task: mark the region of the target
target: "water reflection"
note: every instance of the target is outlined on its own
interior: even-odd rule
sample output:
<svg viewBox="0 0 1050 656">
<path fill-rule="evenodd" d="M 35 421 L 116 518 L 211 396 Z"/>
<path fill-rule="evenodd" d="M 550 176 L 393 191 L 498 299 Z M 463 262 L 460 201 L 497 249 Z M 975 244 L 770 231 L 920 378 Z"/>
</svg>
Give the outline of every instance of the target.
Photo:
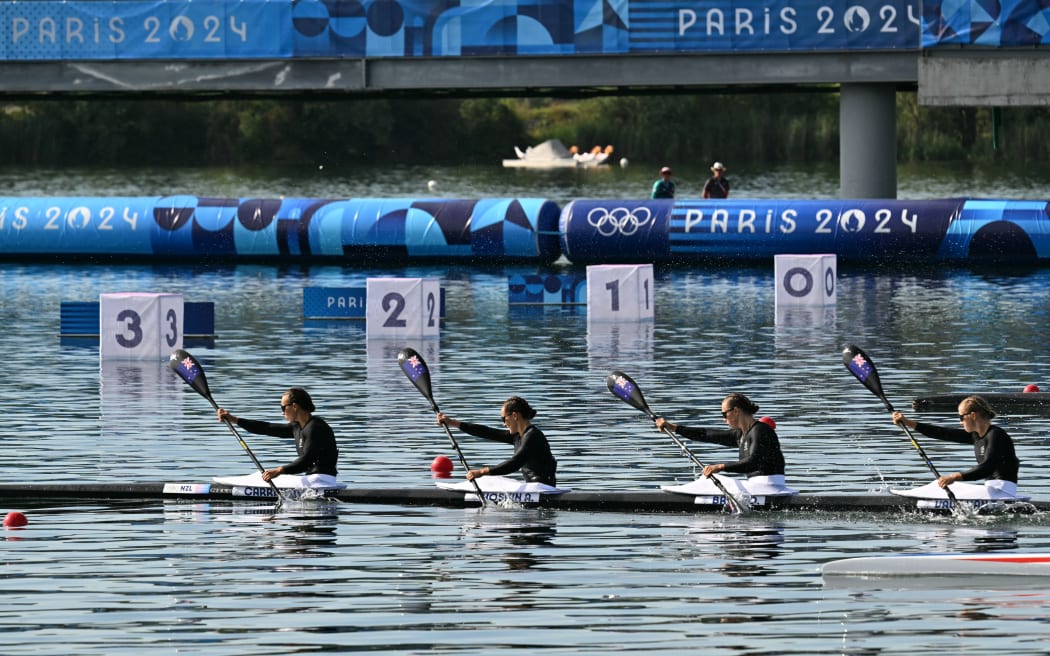
<svg viewBox="0 0 1050 656">
<path fill-rule="evenodd" d="M 738 517 L 727 520 L 723 518 L 696 523 L 688 527 L 687 535 L 694 540 L 702 543 L 705 551 L 709 551 L 726 561 L 715 570 L 731 578 L 779 575 L 779 569 L 774 560 L 782 555 L 785 538 L 785 525 L 778 520 L 742 520 Z"/>
<path fill-rule="evenodd" d="M 607 372 L 609 362 L 633 362 L 651 360 L 653 352 L 654 325 L 652 321 L 622 322 L 587 321 L 587 352 L 593 369 Z"/>
<path fill-rule="evenodd" d="M 925 543 L 929 544 L 931 552 L 946 551 L 967 553 L 974 552 L 991 552 L 1017 549 L 1017 530 L 1008 526 L 993 526 L 988 528 L 954 525 L 943 525 L 928 531 L 921 532 L 916 536 Z M 1001 522 L 1002 518 L 986 517 L 979 517 L 971 521 L 984 521 Z"/>
<path fill-rule="evenodd" d="M 553 542 L 557 535 L 556 517 L 540 511 L 520 510 L 508 512 L 509 517 L 491 517 L 500 510 L 492 510 L 485 514 L 479 513 L 466 518 L 459 531 L 464 538 L 479 539 L 483 540 L 477 547 L 488 550 L 495 549 L 499 551 L 501 560 L 510 571 L 527 570 L 543 564 L 546 558 L 540 553 L 553 546 Z M 499 519 L 511 520 L 504 522 Z M 510 583 L 511 588 L 516 584 Z"/>
<path fill-rule="evenodd" d="M 836 325 L 837 315 L 836 305 L 801 306 L 780 305 L 775 308 L 776 315 L 775 320 L 777 328 L 778 346 L 781 338 L 789 338 L 792 334 L 791 329 L 798 329 L 834 331 Z"/>
</svg>

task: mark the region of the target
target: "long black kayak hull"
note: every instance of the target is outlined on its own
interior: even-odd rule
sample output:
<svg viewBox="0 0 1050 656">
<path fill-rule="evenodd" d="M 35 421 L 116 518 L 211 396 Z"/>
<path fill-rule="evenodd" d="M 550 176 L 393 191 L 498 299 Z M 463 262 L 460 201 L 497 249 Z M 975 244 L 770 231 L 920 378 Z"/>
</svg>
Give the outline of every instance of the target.
<svg viewBox="0 0 1050 656">
<path fill-rule="evenodd" d="M 996 412 L 1010 411 L 1044 415 L 1050 415 L 1050 393 L 1038 392 L 1030 393 L 978 393 L 986 400 Z M 970 394 L 943 394 L 917 398 L 913 402 L 913 409 L 917 411 L 936 411 L 955 412 L 960 402 Z"/>
<path fill-rule="evenodd" d="M 15 501 L 69 500 L 82 502 L 96 500 L 149 500 L 259 502 L 275 501 L 271 488 L 237 488 L 222 484 L 166 483 L 57 483 L 53 484 L 0 484 L 0 500 Z M 526 501 L 525 505 L 557 509 L 608 512 L 722 512 L 724 505 L 696 502 L 693 496 L 657 491 L 601 491 L 591 492 L 574 490 L 560 495 L 544 495 Z M 762 503 L 753 506 L 754 510 L 792 511 L 900 512 L 921 510 L 950 511 L 949 507 L 919 509 L 918 499 L 894 495 L 801 495 L 764 498 Z M 361 504 L 461 507 L 476 507 L 479 503 L 474 495 L 435 487 L 414 488 L 352 488 L 326 491 L 326 499 Z M 1025 505 L 1038 511 L 1050 511 L 1050 502 L 1034 502 Z"/>
</svg>

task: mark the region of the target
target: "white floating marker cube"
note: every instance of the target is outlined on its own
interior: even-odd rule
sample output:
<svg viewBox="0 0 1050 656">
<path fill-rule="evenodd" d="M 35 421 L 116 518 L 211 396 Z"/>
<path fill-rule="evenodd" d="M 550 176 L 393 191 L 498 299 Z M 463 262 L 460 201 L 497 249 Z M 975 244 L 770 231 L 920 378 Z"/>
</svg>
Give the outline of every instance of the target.
<svg viewBox="0 0 1050 656">
<path fill-rule="evenodd" d="M 106 293 L 100 295 L 100 359 L 117 358 L 144 360 L 151 359 L 167 359 L 172 351 L 183 347 L 184 300 L 182 294 L 156 293 Z"/>
<path fill-rule="evenodd" d="M 837 259 L 835 254 L 784 254 L 776 255 L 774 265 L 776 286 L 775 301 L 777 307 L 806 305 L 813 306 L 834 305 L 836 301 L 837 273 Z"/>
<path fill-rule="evenodd" d="M 429 278 L 368 278 L 366 284 L 366 338 L 425 338 L 438 337 L 440 332 L 440 287 L 438 279 Z"/>
<path fill-rule="evenodd" d="M 641 321 L 654 319 L 653 286 L 653 264 L 640 264 L 638 265 L 593 265 L 587 267 L 587 303 L 588 319 L 598 321 Z"/>
</svg>

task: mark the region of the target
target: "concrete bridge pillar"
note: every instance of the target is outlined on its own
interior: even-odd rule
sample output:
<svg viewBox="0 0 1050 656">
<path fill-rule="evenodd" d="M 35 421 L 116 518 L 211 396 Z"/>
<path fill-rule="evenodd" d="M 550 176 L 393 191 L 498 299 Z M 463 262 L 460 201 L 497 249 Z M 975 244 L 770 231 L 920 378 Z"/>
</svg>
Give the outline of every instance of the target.
<svg viewBox="0 0 1050 656">
<path fill-rule="evenodd" d="M 840 85 L 840 198 L 897 198 L 896 153 L 896 88 L 894 84 L 857 83 Z"/>
</svg>

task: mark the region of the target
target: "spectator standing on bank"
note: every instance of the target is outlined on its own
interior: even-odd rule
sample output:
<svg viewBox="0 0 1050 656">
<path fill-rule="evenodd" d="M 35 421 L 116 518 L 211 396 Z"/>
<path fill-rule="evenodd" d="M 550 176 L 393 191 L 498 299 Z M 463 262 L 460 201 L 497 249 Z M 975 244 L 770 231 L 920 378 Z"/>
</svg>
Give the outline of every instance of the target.
<svg viewBox="0 0 1050 656">
<path fill-rule="evenodd" d="M 676 185 L 672 178 L 673 173 L 671 168 L 665 166 L 660 169 L 660 179 L 656 180 L 652 186 L 651 199 L 673 199 L 675 195 L 675 191 Z"/>
<path fill-rule="evenodd" d="M 725 166 L 720 162 L 716 162 L 711 166 L 712 176 L 705 184 L 702 197 L 705 199 L 725 199 L 729 197 L 730 189 L 730 181 L 723 176 L 727 170 Z"/>
</svg>

